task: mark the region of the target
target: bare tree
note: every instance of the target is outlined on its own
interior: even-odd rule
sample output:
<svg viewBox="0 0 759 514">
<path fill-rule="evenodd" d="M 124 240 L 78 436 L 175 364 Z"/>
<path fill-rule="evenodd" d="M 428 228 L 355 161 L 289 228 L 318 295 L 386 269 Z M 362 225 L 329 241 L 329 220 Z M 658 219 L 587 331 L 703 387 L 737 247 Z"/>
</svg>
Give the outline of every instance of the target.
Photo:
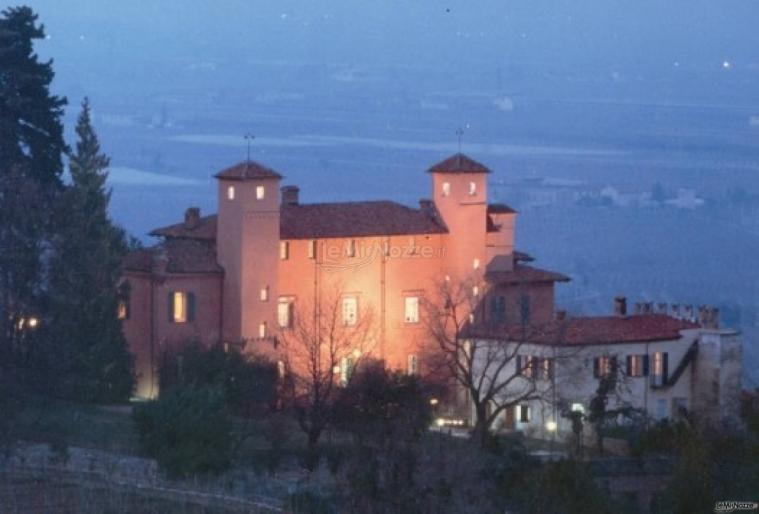
<svg viewBox="0 0 759 514">
<path fill-rule="evenodd" d="M 302 302 L 294 304 L 289 327 L 282 327 L 279 334 L 286 371 L 287 390 L 299 425 L 307 436 L 309 455 L 314 456 L 319 439 L 329 422 L 331 407 L 340 386 L 348 383 L 354 371 L 363 360 L 370 357 L 374 346 L 373 317 L 370 306 L 363 306 L 360 312 L 351 305 L 347 309 L 345 303 L 346 295 L 337 287 L 314 303 Z"/>
<path fill-rule="evenodd" d="M 432 372 L 439 378 L 441 372 L 461 391 L 466 394 L 474 415 L 473 438 L 484 443 L 495 420 L 507 409 L 532 400 L 550 400 L 555 353 L 541 357 L 522 356 L 523 346 L 539 334 L 540 328 L 530 325 L 529 306 L 525 292 L 520 292 L 518 321 L 510 324 L 502 323 L 497 326 L 498 340 L 489 337 L 481 338 L 476 336 L 485 325 L 477 320 L 482 318 L 483 300 L 487 294 L 487 285 L 474 276 L 464 280 L 455 281 L 448 278 L 435 284 L 433 296 L 424 300 L 424 316 L 432 347 L 426 356 Z"/>
</svg>

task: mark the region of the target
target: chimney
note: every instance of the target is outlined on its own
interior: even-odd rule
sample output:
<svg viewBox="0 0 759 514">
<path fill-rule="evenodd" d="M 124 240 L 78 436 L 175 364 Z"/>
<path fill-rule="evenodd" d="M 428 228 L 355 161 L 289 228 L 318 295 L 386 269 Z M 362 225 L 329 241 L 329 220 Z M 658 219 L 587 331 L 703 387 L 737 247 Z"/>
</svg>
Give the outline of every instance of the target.
<svg viewBox="0 0 759 514">
<path fill-rule="evenodd" d="M 627 316 L 627 302 L 626 297 L 622 296 L 618 296 L 614 298 L 614 314 L 617 316 Z"/>
<path fill-rule="evenodd" d="M 195 228 L 199 225 L 200 217 L 200 208 L 196 207 L 191 207 L 186 210 L 184 218 L 184 228 L 191 230 Z"/>
<path fill-rule="evenodd" d="M 284 205 L 299 205 L 299 187 L 292 185 L 288 186 L 283 186 L 281 189 L 281 203 Z"/>
</svg>

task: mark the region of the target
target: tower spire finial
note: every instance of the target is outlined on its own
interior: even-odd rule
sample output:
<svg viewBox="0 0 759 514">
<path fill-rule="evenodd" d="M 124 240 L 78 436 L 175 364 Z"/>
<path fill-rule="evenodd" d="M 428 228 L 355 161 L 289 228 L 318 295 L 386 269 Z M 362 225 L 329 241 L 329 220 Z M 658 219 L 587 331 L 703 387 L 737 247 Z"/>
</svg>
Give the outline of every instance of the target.
<svg viewBox="0 0 759 514">
<path fill-rule="evenodd" d="M 255 135 L 249 132 L 248 132 L 244 134 L 244 138 L 247 142 L 247 155 L 246 164 L 249 165 L 250 163 L 250 155 L 251 141 L 255 139 Z"/>
<path fill-rule="evenodd" d="M 458 144 L 457 160 L 457 164 L 460 168 L 461 164 L 461 155 L 462 137 L 464 133 L 464 129 L 460 126 L 455 132 L 457 136 Z"/>
</svg>

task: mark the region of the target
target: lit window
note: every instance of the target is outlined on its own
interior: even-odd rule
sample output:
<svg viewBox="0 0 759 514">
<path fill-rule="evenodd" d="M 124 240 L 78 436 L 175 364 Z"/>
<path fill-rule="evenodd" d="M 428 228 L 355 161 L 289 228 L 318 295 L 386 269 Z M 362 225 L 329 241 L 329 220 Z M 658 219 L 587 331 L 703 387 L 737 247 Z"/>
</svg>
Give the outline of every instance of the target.
<svg viewBox="0 0 759 514">
<path fill-rule="evenodd" d="M 345 297 L 342 301 L 342 310 L 343 324 L 347 326 L 351 326 L 356 325 L 357 321 L 357 298 L 353 297 Z"/>
<path fill-rule="evenodd" d="M 264 199 L 265 195 L 265 187 L 260 185 L 256 187 L 256 200 L 260 200 Z"/>
<path fill-rule="evenodd" d="M 290 299 L 286 298 L 280 298 L 278 303 L 277 310 L 277 318 L 278 324 L 280 328 L 288 328 L 292 327 L 293 315 L 293 303 Z"/>
<path fill-rule="evenodd" d="M 541 372 L 541 378 L 546 379 L 551 379 L 553 376 L 553 359 L 548 358 L 544 358 L 539 361 L 540 365 L 539 367 Z"/>
<path fill-rule="evenodd" d="M 516 406 L 516 416 L 517 420 L 521 423 L 526 423 L 530 422 L 531 418 L 531 414 L 529 405 L 525 404 L 521 404 Z"/>
<path fill-rule="evenodd" d="M 227 191 L 227 196 L 228 200 L 234 200 L 235 198 L 235 187 L 233 186 L 228 186 Z"/>
<path fill-rule="evenodd" d="M 474 196 L 476 193 L 476 183 L 474 182 L 470 182 L 469 185 L 468 193 L 470 196 Z"/>
<path fill-rule="evenodd" d="M 173 292 L 169 292 L 168 298 L 169 306 L 169 322 L 174 323 L 182 323 L 194 321 L 195 311 L 195 295 L 190 292 L 175 291 Z"/>
<path fill-rule="evenodd" d="M 340 380 L 343 385 L 347 384 L 351 377 L 353 373 L 354 369 L 354 363 L 352 357 L 342 357 L 339 369 L 340 371 Z"/>
<path fill-rule="evenodd" d="M 605 377 L 611 374 L 614 370 L 616 366 L 616 357 L 603 356 L 595 359 L 594 362 L 594 377 L 599 378 Z"/>
<path fill-rule="evenodd" d="M 572 403 L 571 406 L 571 412 L 577 412 L 581 413 L 581 414 L 585 412 L 585 409 L 582 403 Z"/>
<path fill-rule="evenodd" d="M 442 185 L 442 196 L 448 196 L 450 195 L 451 187 L 449 182 L 444 182 Z"/>
<path fill-rule="evenodd" d="M 653 368 L 652 372 L 653 376 L 653 384 L 658 386 L 666 383 L 668 372 L 668 356 L 667 352 L 655 352 L 653 355 Z"/>
<path fill-rule="evenodd" d="M 265 286 L 261 288 L 260 293 L 260 300 L 263 301 L 268 301 L 269 297 L 269 286 Z"/>
<path fill-rule="evenodd" d="M 537 360 L 535 357 L 527 355 L 517 355 L 517 360 L 516 364 L 517 370 L 517 374 L 523 376 L 527 378 L 532 378 L 536 376 Z"/>
<path fill-rule="evenodd" d="M 281 241 L 280 244 L 280 259 L 283 260 L 287 260 L 289 257 L 289 242 L 287 241 Z"/>
<path fill-rule="evenodd" d="M 356 253 L 356 245 L 355 240 L 349 240 L 346 249 L 346 253 L 347 257 L 355 257 Z"/>
<path fill-rule="evenodd" d="M 267 336 L 267 324 L 266 322 L 262 322 L 259 326 L 259 337 L 262 338 L 266 338 Z"/>
<path fill-rule="evenodd" d="M 480 266 L 480 260 L 477 258 L 476 257 L 473 261 L 473 268 L 474 270 L 478 270 Z"/>
<path fill-rule="evenodd" d="M 187 321 L 187 297 L 185 293 L 181 292 L 173 292 L 173 323 L 183 323 Z"/>
<path fill-rule="evenodd" d="M 117 307 L 117 316 L 119 320 L 124 320 L 129 319 L 130 312 L 129 311 L 129 305 L 127 300 L 120 300 Z"/>
<path fill-rule="evenodd" d="M 627 375 L 631 377 L 641 377 L 645 375 L 647 370 L 645 369 L 646 367 L 645 363 L 646 357 L 645 355 L 627 355 Z"/>
<path fill-rule="evenodd" d="M 415 354 L 409 354 L 407 360 L 407 375 L 418 375 L 419 371 L 418 366 L 418 356 Z"/>
<path fill-rule="evenodd" d="M 417 323 L 419 320 L 419 298 L 415 296 L 410 296 L 404 298 L 405 304 L 405 314 L 404 318 L 406 323 Z"/>
<path fill-rule="evenodd" d="M 313 259 L 316 257 L 316 247 L 317 243 L 316 240 L 310 240 L 308 244 L 308 258 Z"/>
</svg>

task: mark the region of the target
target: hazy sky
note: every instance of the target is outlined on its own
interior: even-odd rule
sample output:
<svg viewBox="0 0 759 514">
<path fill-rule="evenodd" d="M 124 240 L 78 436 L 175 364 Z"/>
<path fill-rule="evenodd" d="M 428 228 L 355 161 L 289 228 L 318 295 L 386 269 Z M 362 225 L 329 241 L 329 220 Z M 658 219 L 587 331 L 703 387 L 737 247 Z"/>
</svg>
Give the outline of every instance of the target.
<svg viewBox="0 0 759 514">
<path fill-rule="evenodd" d="M 54 53 L 69 52 L 82 59 L 105 53 L 131 61 L 159 57 L 175 57 L 209 59 L 240 58 L 317 62 L 350 62 L 356 64 L 400 64 L 463 67 L 489 65 L 498 62 L 566 68 L 660 67 L 678 63 L 684 67 L 718 67 L 725 59 L 737 66 L 759 66 L 759 29 L 759 0 L 326 0 L 318 1 L 168 0 L 44 0 L 27 2 L 38 11 L 56 42 Z"/>
</svg>

